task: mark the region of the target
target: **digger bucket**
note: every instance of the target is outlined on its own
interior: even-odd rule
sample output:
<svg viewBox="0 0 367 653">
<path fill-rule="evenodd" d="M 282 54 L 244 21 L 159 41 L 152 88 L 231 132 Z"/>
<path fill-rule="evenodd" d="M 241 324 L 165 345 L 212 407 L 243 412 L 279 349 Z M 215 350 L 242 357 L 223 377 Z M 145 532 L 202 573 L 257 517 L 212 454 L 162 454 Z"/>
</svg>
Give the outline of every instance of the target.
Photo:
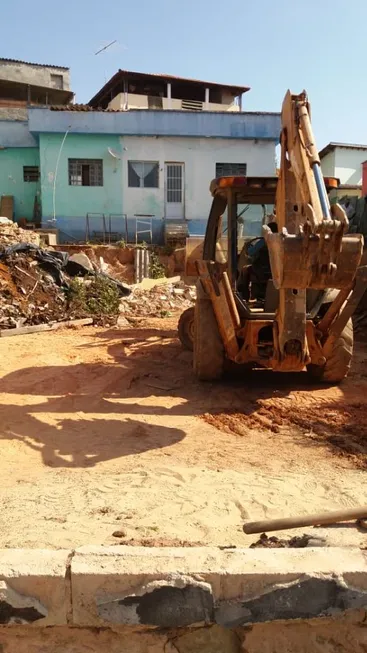
<svg viewBox="0 0 367 653">
<path fill-rule="evenodd" d="M 297 234 L 289 234 L 285 228 L 279 233 L 272 233 L 268 227 L 264 227 L 264 234 L 268 248 L 274 285 L 278 289 L 323 289 L 327 288 L 344 289 L 351 286 L 363 253 L 363 236 L 359 234 L 350 234 L 336 240 L 335 234 L 305 234 L 302 230 Z"/>
</svg>

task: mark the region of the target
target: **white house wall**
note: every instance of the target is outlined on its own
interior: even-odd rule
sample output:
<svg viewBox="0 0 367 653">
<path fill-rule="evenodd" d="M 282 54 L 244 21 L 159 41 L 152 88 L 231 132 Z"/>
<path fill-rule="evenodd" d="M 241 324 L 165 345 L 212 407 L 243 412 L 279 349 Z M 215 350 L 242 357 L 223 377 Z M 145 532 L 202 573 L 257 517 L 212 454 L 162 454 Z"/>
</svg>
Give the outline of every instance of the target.
<svg viewBox="0 0 367 653">
<path fill-rule="evenodd" d="M 247 163 L 247 176 L 275 176 L 275 145 L 273 141 L 265 141 L 222 139 L 166 137 L 124 137 L 120 138 L 123 153 L 122 168 L 122 194 L 123 212 L 131 217 L 137 214 L 148 214 L 162 219 L 165 214 L 165 195 L 164 168 L 165 162 L 185 163 L 185 218 L 190 219 L 199 219 L 207 218 L 211 202 L 209 187 L 211 181 L 215 176 L 216 163 Z M 159 161 L 159 188 L 128 188 L 128 161 L 129 161 Z"/>
<path fill-rule="evenodd" d="M 367 160 L 367 149 L 358 149 L 336 148 L 335 151 L 335 176 L 339 178 L 341 184 L 362 185 L 362 163 Z"/>
<path fill-rule="evenodd" d="M 332 177 L 336 176 L 335 173 L 335 151 L 332 151 L 327 154 L 321 159 L 321 167 L 323 175 L 327 177 Z"/>
</svg>

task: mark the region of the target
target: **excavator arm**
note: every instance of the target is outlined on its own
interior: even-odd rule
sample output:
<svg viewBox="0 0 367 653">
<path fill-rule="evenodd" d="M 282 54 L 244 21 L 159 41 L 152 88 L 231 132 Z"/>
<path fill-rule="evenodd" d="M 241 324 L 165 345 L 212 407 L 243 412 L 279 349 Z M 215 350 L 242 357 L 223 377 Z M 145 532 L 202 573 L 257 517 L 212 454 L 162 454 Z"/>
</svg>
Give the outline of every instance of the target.
<svg viewBox="0 0 367 653">
<path fill-rule="evenodd" d="M 349 296 L 355 285 L 356 274 L 363 253 L 363 236 L 358 234 L 347 234 L 348 220 L 343 208 L 337 204 L 330 205 L 320 165 L 320 161 L 311 125 L 309 104 L 305 92 L 295 95 L 288 91 L 282 106 L 281 156 L 280 173 L 276 195 L 275 214 L 278 230 L 275 234 L 265 225 L 263 229 L 268 248 L 274 284 L 279 291 L 279 307 L 276 315 L 274 339 L 275 345 L 275 360 L 272 368 L 282 371 L 301 369 L 311 361 L 309 343 L 316 338 L 310 338 L 306 312 L 306 289 L 324 290 L 328 288 L 339 289 L 345 299 Z M 357 299 L 354 292 L 354 304 Z"/>
</svg>

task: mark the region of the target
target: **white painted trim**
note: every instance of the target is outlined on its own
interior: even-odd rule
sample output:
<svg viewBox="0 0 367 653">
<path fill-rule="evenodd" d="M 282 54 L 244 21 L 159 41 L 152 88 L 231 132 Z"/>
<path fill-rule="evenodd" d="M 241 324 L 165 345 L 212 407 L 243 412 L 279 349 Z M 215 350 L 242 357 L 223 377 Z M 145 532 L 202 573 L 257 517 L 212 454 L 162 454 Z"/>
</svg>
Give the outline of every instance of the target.
<svg viewBox="0 0 367 653">
<path fill-rule="evenodd" d="M 205 88 L 205 110 L 209 110 L 210 106 L 209 104 L 210 102 L 210 90 L 209 88 Z"/>
<path fill-rule="evenodd" d="M 167 101 L 168 109 L 170 109 L 172 108 L 172 104 L 171 99 L 172 99 L 171 92 L 171 83 L 169 82 L 167 82 L 167 97 L 168 103 Z"/>
</svg>

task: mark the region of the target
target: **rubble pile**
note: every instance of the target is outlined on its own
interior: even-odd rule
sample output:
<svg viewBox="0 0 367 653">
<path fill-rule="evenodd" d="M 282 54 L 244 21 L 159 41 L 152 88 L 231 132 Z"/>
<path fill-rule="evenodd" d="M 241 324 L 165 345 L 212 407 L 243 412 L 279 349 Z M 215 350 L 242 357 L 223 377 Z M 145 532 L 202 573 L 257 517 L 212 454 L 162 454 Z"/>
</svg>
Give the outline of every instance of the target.
<svg viewBox="0 0 367 653">
<path fill-rule="evenodd" d="M 174 313 L 181 312 L 195 304 L 196 292 L 195 286 L 188 286 L 182 281 L 158 285 L 148 290 L 136 286 L 131 294 L 120 302 L 120 312 L 127 320 L 131 318 L 152 316 L 153 317 L 168 317 Z"/>
<path fill-rule="evenodd" d="M 66 319 L 76 319 L 91 316 L 98 321 L 102 314 L 105 318 L 113 307 L 113 317 L 117 321 L 119 297 L 130 293 L 130 289 L 124 284 L 107 276 L 103 273 L 95 271 L 86 257 L 88 266 L 80 254 L 70 257 L 65 253 L 42 249 L 33 244 L 19 243 L 10 246 L 0 252 L 0 329 L 15 328 L 62 321 Z"/>
<path fill-rule="evenodd" d="M 65 292 L 55 282 L 53 276 L 39 266 L 37 262 L 31 256 L 18 253 L 6 259 L 0 259 L 0 329 L 19 327 L 27 325 L 33 325 L 64 320 L 67 314 L 67 305 Z"/>
<path fill-rule="evenodd" d="M 128 286 L 117 278 L 108 275 L 102 258 L 99 266 L 82 251 L 71 256 L 67 253 L 39 247 L 37 234 L 21 229 L 15 224 L 4 218 L 0 218 L 0 329 L 7 329 L 44 324 L 92 316 L 95 322 L 114 324 L 118 318 L 126 320 L 150 316 L 163 318 L 185 310 L 194 304 L 196 293 L 194 286 L 188 286 L 177 278 L 173 281 L 165 280 L 153 286 L 138 285 L 133 287 Z"/>
<path fill-rule="evenodd" d="M 21 228 L 15 223 L 5 218 L 0 218 L 0 252 L 10 245 L 18 243 L 30 243 L 38 246 L 40 243 L 40 239 L 39 235 L 31 230 L 25 230 Z"/>
</svg>

